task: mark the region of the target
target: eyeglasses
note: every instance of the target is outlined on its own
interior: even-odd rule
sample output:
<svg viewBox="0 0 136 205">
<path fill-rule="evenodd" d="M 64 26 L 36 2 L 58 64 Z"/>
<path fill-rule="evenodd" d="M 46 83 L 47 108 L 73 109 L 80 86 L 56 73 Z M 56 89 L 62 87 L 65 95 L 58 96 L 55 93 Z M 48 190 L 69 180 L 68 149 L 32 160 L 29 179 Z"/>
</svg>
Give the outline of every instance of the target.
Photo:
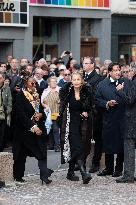
<svg viewBox="0 0 136 205">
<path fill-rule="evenodd" d="M 131 71 L 123 71 L 123 73 L 127 74 L 128 73 Z"/>
<path fill-rule="evenodd" d="M 70 76 L 72 74 L 65 74 L 65 76 Z"/>
</svg>

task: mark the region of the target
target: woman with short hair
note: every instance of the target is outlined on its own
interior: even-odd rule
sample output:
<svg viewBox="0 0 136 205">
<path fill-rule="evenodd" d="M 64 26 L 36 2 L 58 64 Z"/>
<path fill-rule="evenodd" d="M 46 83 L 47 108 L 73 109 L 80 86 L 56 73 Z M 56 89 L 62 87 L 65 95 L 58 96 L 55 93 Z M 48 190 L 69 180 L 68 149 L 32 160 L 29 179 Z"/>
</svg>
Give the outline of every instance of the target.
<svg viewBox="0 0 136 205">
<path fill-rule="evenodd" d="M 52 140 L 54 142 L 51 142 L 51 134 L 50 132 L 50 137 L 49 137 L 51 145 L 49 145 L 53 147 L 50 147 L 55 149 L 55 152 L 59 152 L 60 150 L 60 137 L 59 128 L 56 120 L 59 114 L 59 101 L 60 103 L 59 97 L 59 93 L 60 87 L 57 86 L 57 78 L 54 76 L 53 76 L 48 79 L 48 88 L 44 90 L 42 95 L 41 98 L 41 102 L 43 106 L 46 110 L 47 112 L 50 108 L 51 112 L 52 128 L 53 139 Z"/>
<path fill-rule="evenodd" d="M 42 185 L 44 181 L 47 184 L 51 183 L 51 180 L 47 178 L 50 177 L 53 172 L 53 171 L 47 168 L 47 150 L 46 146 L 47 142 L 47 136 L 46 129 L 44 123 L 46 117 L 45 116 L 41 106 L 39 96 L 35 87 L 35 82 L 34 78 L 27 76 L 25 76 L 23 80 L 24 80 L 24 89 L 19 92 L 16 97 L 16 102 L 15 129 L 14 133 L 13 150 L 14 164 L 13 168 L 14 174 L 14 179 L 19 182 L 24 182 L 23 176 L 24 176 L 26 158 L 27 156 L 31 156 L 35 157 L 38 161 L 38 165 L 40 170 L 40 178 L 42 181 Z"/>
</svg>

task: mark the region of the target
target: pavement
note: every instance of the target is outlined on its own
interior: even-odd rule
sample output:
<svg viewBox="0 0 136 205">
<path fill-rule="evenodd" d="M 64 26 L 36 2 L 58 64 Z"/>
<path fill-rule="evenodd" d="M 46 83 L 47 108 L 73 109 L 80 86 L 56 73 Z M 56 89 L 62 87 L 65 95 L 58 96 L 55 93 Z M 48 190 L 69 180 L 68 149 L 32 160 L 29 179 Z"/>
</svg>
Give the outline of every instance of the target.
<svg viewBox="0 0 136 205">
<path fill-rule="evenodd" d="M 83 185 L 79 171 L 77 174 L 80 178 L 80 182 L 71 182 L 66 179 L 67 170 L 61 170 L 53 173 L 51 177 L 53 181 L 50 185 L 45 185 L 47 184 L 42 185 L 39 179 L 39 175 L 24 177 L 28 181 L 21 185 L 13 184 L 6 187 L 0 190 L 0 205 L 136 205 L 136 184 L 116 184 L 115 179 L 111 177 L 99 177 L 95 174 L 92 174 L 93 178 L 88 185 Z"/>
<path fill-rule="evenodd" d="M 115 178 L 109 176 L 105 177 L 98 177 L 97 174 L 92 174 L 93 178 L 88 185 L 83 185 L 81 177 L 80 172 L 75 173 L 80 177 L 80 182 L 72 182 L 66 179 L 67 169 L 67 165 L 63 166 L 60 166 L 60 153 L 56 153 L 52 151 L 48 151 L 48 167 L 57 170 L 51 175 L 52 183 L 48 185 L 42 185 L 39 176 L 39 171 L 38 167 L 37 162 L 34 158 L 27 158 L 26 169 L 25 175 L 26 183 L 22 184 L 11 183 L 7 183 L 5 188 L 0 189 L 0 205 L 136 205 L 136 183 L 132 184 L 118 184 L 115 182 Z"/>
</svg>

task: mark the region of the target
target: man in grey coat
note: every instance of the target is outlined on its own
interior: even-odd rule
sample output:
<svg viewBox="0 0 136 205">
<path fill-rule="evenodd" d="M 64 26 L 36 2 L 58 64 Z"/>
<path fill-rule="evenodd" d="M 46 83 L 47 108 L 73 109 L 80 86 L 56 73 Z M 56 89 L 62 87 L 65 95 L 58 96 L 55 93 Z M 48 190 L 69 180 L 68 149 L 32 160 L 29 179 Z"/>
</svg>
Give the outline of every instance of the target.
<svg viewBox="0 0 136 205">
<path fill-rule="evenodd" d="M 5 130 L 6 124 L 9 124 L 10 116 L 10 114 L 12 110 L 12 101 L 11 92 L 9 87 L 4 85 L 5 75 L 2 73 L 0 73 L 0 152 L 2 152 L 4 148 L 5 140 Z"/>
<path fill-rule="evenodd" d="M 123 177 L 117 179 L 116 182 L 119 183 L 134 183 L 135 162 L 135 153 L 136 135 L 136 71 L 135 74 L 133 77 L 132 81 L 132 85 L 129 90 L 127 94 L 123 90 L 124 85 L 118 85 L 117 89 L 119 94 L 125 101 L 127 105 L 126 116 L 126 128 L 125 132 L 124 149 L 124 173 Z"/>
</svg>

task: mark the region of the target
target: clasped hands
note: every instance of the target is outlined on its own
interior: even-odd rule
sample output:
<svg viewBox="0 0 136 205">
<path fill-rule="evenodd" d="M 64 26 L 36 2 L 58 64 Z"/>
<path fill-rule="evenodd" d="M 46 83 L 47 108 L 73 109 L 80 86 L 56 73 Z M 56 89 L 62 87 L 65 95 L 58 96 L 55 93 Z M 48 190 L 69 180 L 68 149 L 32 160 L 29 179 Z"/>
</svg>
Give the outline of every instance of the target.
<svg viewBox="0 0 136 205">
<path fill-rule="evenodd" d="M 36 126 L 34 128 L 34 133 L 36 133 L 36 135 L 40 136 L 42 134 L 42 130 Z"/>
<path fill-rule="evenodd" d="M 34 126 L 33 131 L 35 134 L 36 132 L 36 135 L 40 136 L 42 134 L 42 130 L 37 126 Z M 35 113 L 33 117 L 33 120 L 36 122 L 38 122 L 42 116 L 42 113 Z"/>
</svg>

